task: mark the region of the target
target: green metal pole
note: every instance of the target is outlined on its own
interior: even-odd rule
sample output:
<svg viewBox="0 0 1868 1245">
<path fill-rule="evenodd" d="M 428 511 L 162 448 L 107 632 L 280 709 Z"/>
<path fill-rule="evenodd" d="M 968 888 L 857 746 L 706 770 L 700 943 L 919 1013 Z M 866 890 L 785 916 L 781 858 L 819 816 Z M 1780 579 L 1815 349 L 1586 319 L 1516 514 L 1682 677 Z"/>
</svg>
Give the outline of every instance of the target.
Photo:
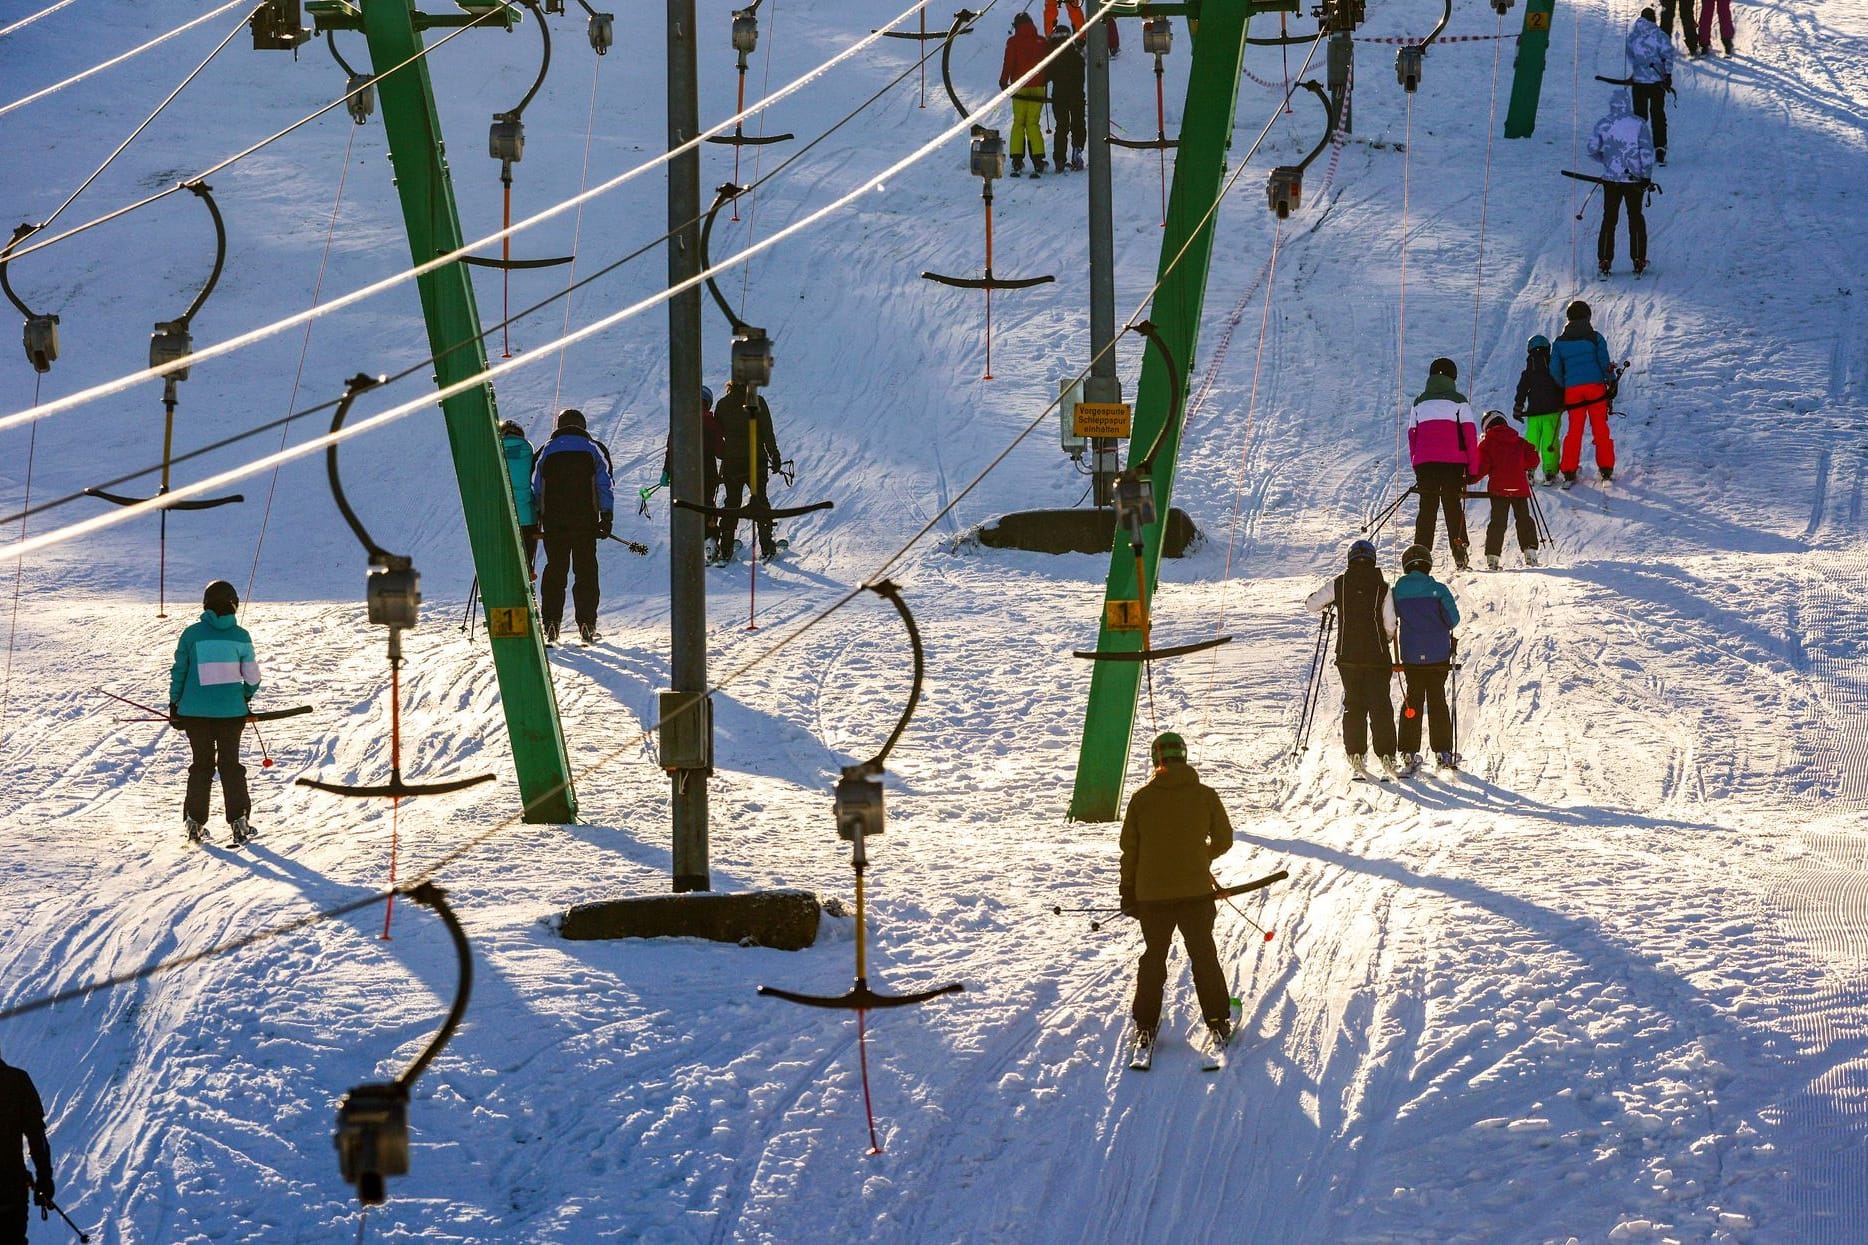
<svg viewBox="0 0 1868 1245">
<path fill-rule="evenodd" d="M 1231 136 L 1249 15 L 1269 7 L 1249 0 L 1208 0 L 1201 5 L 1158 271 L 1160 282 L 1149 311 L 1178 367 L 1192 369 L 1212 249 L 1216 211 Z M 1141 662 L 1095 662 L 1069 816 L 1081 821 L 1112 821 L 1117 818 L 1142 672 Z M 1112 604 L 1139 600 L 1135 563 L 1124 533 L 1118 530 L 1111 558 L 1098 651 L 1139 651 L 1142 632 L 1111 627 Z M 1166 365 L 1158 351 L 1146 351 L 1135 406 L 1131 454 L 1144 453 L 1168 417 L 1171 389 Z M 1178 446 L 1178 433 L 1171 430 L 1155 460 L 1152 478 L 1158 523 L 1145 529 L 1145 570 L 1151 595 L 1157 578 L 1162 532 L 1169 513 Z"/>
<path fill-rule="evenodd" d="M 1556 0 L 1528 0 L 1514 64 L 1513 86 L 1504 132 L 1506 138 L 1529 137 L 1534 131 L 1550 33 Z"/>
<path fill-rule="evenodd" d="M 479 583 L 526 821 L 562 824 L 576 820 L 576 800 L 542 641 L 533 612 L 510 485 L 497 434 L 498 417 L 491 384 L 482 384 L 441 402 Z M 413 64 L 378 80 L 377 89 L 413 260 L 419 263 L 460 248 L 463 242 L 426 60 L 414 60 L 421 47 L 411 0 L 362 0 L 362 24 L 377 74 L 413 59 Z M 432 351 L 438 355 L 436 382 L 444 387 L 487 368 L 481 323 L 466 266 L 457 261 L 416 279 Z"/>
</svg>

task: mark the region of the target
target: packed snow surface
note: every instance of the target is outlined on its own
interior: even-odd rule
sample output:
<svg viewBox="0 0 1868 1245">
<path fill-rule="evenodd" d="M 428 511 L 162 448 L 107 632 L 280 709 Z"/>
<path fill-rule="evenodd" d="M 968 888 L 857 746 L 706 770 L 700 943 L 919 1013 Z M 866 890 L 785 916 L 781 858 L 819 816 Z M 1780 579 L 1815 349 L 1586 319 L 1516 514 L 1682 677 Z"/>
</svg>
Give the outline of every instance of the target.
<svg viewBox="0 0 1868 1245">
<path fill-rule="evenodd" d="M 980 201 L 959 139 L 721 282 L 722 293 L 777 343 L 772 405 L 799 499 L 838 505 L 787 526 L 792 552 L 758 574 L 754 631 L 747 566 L 708 571 L 711 672 L 745 671 L 717 695 L 711 870 L 718 890 L 804 887 L 850 911 L 851 871 L 828 810 L 836 770 L 878 748 L 909 691 L 907 645 L 887 606 L 869 595 L 802 629 L 936 521 L 893 568 L 928 643 L 927 695 L 890 764 L 888 833 L 870 845 L 870 978 L 891 992 L 964 981 L 967 991 L 866 1021 L 879 1153 L 869 1153 L 855 1017 L 756 997 L 758 984 L 836 994 L 852 977 L 853 922 L 835 913 L 803 953 L 684 941 L 566 942 L 554 922 L 573 903 L 667 889 L 668 783 L 642 733 L 668 680 L 666 493 L 639 519 L 629 498 L 658 475 L 666 426 L 665 313 L 654 309 L 560 355 L 562 302 L 514 325 L 500 411 L 543 433 L 555 406 L 579 405 L 617 457 L 620 533 L 652 546 L 646 559 L 606 545 L 602 645 L 551 654 L 585 824 L 506 827 L 439 875 L 471 936 L 477 978 L 465 1026 L 414 1089 L 412 1168 L 362 1226 L 371 1241 L 1860 1242 L 1868 1231 L 1868 824 L 1864 381 L 1868 374 L 1868 15 L 1846 0 L 1737 5 L 1739 56 L 1682 60 L 1647 276 L 1596 279 L 1578 143 L 1602 110 L 1636 0 L 1558 7 L 1535 137 L 1499 142 L 1514 48 L 1484 39 L 1435 47 L 1410 105 L 1379 42 L 1358 44 L 1353 134 L 1310 169 L 1302 208 L 1280 227 L 1263 205 L 1264 173 L 1310 150 L 1323 119 L 1301 91 L 1222 204 L 1176 495 L 1205 541 L 1163 570 L 1155 634 L 1233 643 L 1157 670 L 1140 704 L 1127 788 L 1144 780 L 1148 734 L 1177 728 L 1236 821 L 1222 882 L 1288 869 L 1290 881 L 1220 910 L 1220 944 L 1246 1019 L 1223 1073 L 1200 1074 L 1181 957 L 1153 1071 L 1125 1068 L 1135 927 L 1051 910 L 1115 902 L 1115 826 L 1065 820 L 1093 646 L 1106 560 L 982 550 L 967 533 L 999 512 L 1078 504 L 1085 487 L 1045 423 L 963 496 L 1088 357 L 1083 175 L 997 185 L 995 271 L 1059 280 L 994 299 L 993 382 L 983 382 L 980 297 L 917 278 L 983 266 Z M 365 897 L 511 819 L 518 806 L 485 630 L 461 631 L 472 573 L 440 418 L 428 411 L 345 447 L 345 482 L 379 541 L 415 557 L 429 599 L 404 678 L 404 766 L 411 778 L 493 771 L 500 783 L 392 810 L 293 787 L 295 776 L 378 783 L 389 769 L 388 669 L 359 599 L 364 559 L 330 502 L 316 456 L 244 480 L 245 504 L 169 518 L 167 620 L 156 617 L 156 521 L 144 518 L 27 558 L 19 571 L 1 745 L 0 1008 Z M 431 913 L 399 902 L 387 942 L 381 905 L 0 1025 L 0 1049 L 46 1096 L 63 1206 L 102 1243 L 353 1240 L 360 1224 L 329 1139 L 343 1092 L 402 1071 L 453 998 L 454 953 Z M 1451 575 L 1462 608 L 1458 774 L 1352 786 L 1336 738 L 1333 676 L 1307 751 L 1290 755 L 1316 624 L 1301 606 L 1372 512 L 1408 482 L 1396 417 L 1442 353 L 1479 407 L 1508 407 L 1526 342 L 1580 295 L 1628 372 L 1617 409 L 1617 477 L 1538 493 L 1556 540 L 1545 569 Z M 409 259 L 378 117 L 358 128 L 340 110 L 214 176 L 231 237 L 226 272 L 193 328 L 205 345 L 402 269 Z M 3 414 L 139 368 L 150 323 L 181 314 L 213 255 L 206 213 L 180 194 L 11 264 L 14 289 L 61 320 L 63 355 L 40 388 L 18 354 L 0 356 Z M 315 705 L 248 748 L 261 838 L 244 851 L 187 846 L 178 822 L 185 744 L 98 690 L 160 704 L 174 638 L 211 577 L 235 581 L 267 675 L 262 706 Z M 615 52 L 598 62 L 566 15 L 514 178 L 515 217 L 574 193 L 610 177 L 664 148 L 660 11 L 623 5 Z M 409 368 L 429 353 L 413 285 L 197 367 L 180 389 L 178 453 L 338 395 L 344 376 Z M 66 226 L 175 183 L 331 100 L 344 80 L 322 48 L 261 55 L 240 35 L 60 219 Z M 10 219 L 42 221 L 232 25 L 233 14 L 3 117 Z M 953 122 L 935 73 L 923 110 L 914 72 L 715 228 L 717 258 L 847 193 Z M 159 459 L 160 387 L 154 383 L 0 435 L 0 500 L 53 500 Z M 497 227 L 501 188 L 478 134 L 530 86 L 538 44 L 529 28 L 455 38 L 430 61 L 467 236 Z M 0 40 L 0 97 L 15 99 L 179 23 L 185 6 L 85 0 Z M 765 0 L 749 100 L 802 73 L 896 14 L 885 2 Z M 665 190 L 654 172 L 513 239 L 518 258 L 577 253 L 581 277 L 657 236 Z M 883 41 L 747 126 L 799 138 L 741 156 L 740 180 L 769 169 L 911 66 L 917 44 Z M 1161 238 L 1156 154 L 1116 152 L 1119 317 L 1144 308 Z M 1308 50 L 1250 49 L 1232 153 L 1242 159 Z M 1115 118 L 1129 136 L 1153 132 L 1153 67 L 1131 22 L 1114 69 Z M 573 298 L 573 328 L 656 291 L 666 267 L 658 247 Z M 724 1 L 701 9 L 703 116 L 727 116 L 736 89 Z M 954 49 L 963 97 L 988 96 L 1011 0 Z M 323 431 L 320 414 L 179 465 L 194 480 Z M 1372 4 L 1364 36 L 1424 35 L 1439 6 Z M 1516 31 L 1479 0 L 1457 0 L 1449 36 Z M 563 289 L 563 268 L 514 273 L 515 310 Z M 1166 125 L 1177 130 L 1191 43 L 1178 18 Z M 87 498 L 32 517 L 34 535 L 99 513 Z M 729 334 L 707 307 L 708 377 L 720 388 Z M 1406 541 L 1412 506 L 1379 535 L 1386 568 Z M 476 272 L 483 318 L 499 318 L 500 274 Z M 732 148 L 706 147 L 706 185 L 734 176 Z M 421 396 L 426 368 L 359 411 Z M 1128 393 L 1143 355 L 1133 335 L 1119 349 Z"/>
</svg>

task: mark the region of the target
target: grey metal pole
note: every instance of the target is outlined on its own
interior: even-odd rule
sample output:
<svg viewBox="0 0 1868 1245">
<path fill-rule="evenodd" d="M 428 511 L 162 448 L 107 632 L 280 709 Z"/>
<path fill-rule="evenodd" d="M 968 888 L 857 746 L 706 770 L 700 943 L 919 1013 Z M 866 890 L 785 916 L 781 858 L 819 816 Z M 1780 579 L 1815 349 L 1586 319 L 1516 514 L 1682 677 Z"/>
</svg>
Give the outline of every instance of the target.
<svg viewBox="0 0 1868 1245">
<path fill-rule="evenodd" d="M 669 405 L 672 497 L 702 498 L 704 488 L 700 390 L 703 377 L 701 290 L 697 285 L 669 302 Z M 671 688 L 676 694 L 699 695 L 707 689 L 706 617 L 703 516 L 670 504 Z M 710 890 L 707 768 L 683 768 L 672 771 L 672 884 L 675 892 Z M 695 0 L 667 0 L 667 88 L 668 140 L 670 150 L 691 139 L 699 130 Z M 700 271 L 700 156 L 697 148 L 671 161 L 668 174 L 669 278 L 671 286 Z M 703 703 L 685 710 L 701 716 L 706 737 L 703 757 L 687 760 L 711 760 L 711 717 Z"/>
<path fill-rule="evenodd" d="M 1089 245 L 1091 369 L 1084 386 L 1084 400 L 1093 403 L 1120 403 L 1122 396 L 1113 343 L 1115 336 L 1113 217 L 1109 134 L 1110 130 L 1109 58 L 1107 32 L 1102 20 L 1092 20 L 1088 36 L 1087 65 L 1087 115 L 1089 158 Z M 1092 439 L 1093 494 L 1097 507 L 1112 505 L 1112 481 L 1117 468 L 1116 444 L 1112 438 Z"/>
</svg>

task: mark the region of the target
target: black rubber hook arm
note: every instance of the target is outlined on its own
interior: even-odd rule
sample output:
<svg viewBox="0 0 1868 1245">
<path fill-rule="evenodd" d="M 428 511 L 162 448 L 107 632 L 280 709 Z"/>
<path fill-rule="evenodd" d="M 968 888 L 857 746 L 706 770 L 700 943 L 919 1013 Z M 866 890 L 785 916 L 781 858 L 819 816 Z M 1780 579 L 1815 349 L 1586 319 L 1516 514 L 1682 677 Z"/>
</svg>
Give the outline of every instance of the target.
<svg viewBox="0 0 1868 1245">
<path fill-rule="evenodd" d="M 1149 320 L 1143 320 L 1130 325 L 1130 330 L 1142 336 L 1159 351 L 1166 365 L 1170 387 L 1170 406 L 1168 416 L 1163 422 L 1147 452 L 1134 469 L 1143 474 L 1151 474 L 1155 458 L 1162 448 L 1169 429 L 1179 430 L 1184 396 L 1184 381 L 1178 365 L 1157 327 Z"/>
<path fill-rule="evenodd" d="M 953 22 L 945 36 L 941 56 L 941 71 L 944 88 L 962 120 L 973 114 L 961 100 L 954 85 L 951 70 L 951 55 L 954 39 L 970 30 L 972 23 L 981 15 L 970 10 L 962 9 L 956 13 Z"/>
<path fill-rule="evenodd" d="M 880 773 L 884 768 L 886 758 L 903 735 L 918 705 L 924 685 L 925 659 L 923 644 L 914 619 L 897 585 L 892 580 L 884 579 L 864 586 L 869 590 L 889 601 L 900 615 L 908 634 L 913 656 L 913 680 L 908 702 L 898 722 L 878 753 L 866 763 L 868 769 Z"/>
<path fill-rule="evenodd" d="M 328 479 L 335 503 L 346 522 L 364 548 L 371 564 L 405 570 L 411 562 L 408 557 L 391 553 L 375 542 L 348 501 L 342 486 L 338 466 L 338 443 L 334 442 L 327 446 L 326 458 Z M 334 413 L 330 429 L 332 435 L 340 431 L 356 398 L 363 393 L 384 383 L 384 378 L 360 373 L 347 380 L 346 390 Z"/>
<path fill-rule="evenodd" d="M 445 892 L 431 882 L 422 882 L 405 892 L 409 899 L 432 909 L 446 926 L 457 954 L 459 973 L 455 998 L 442 1026 L 417 1058 L 395 1081 L 394 1085 L 405 1094 L 456 1033 L 465 1014 L 471 994 L 473 979 L 472 953 L 465 931 L 445 898 Z"/>
<path fill-rule="evenodd" d="M 227 248 L 227 236 L 223 218 L 209 186 L 204 181 L 196 180 L 182 184 L 182 188 L 188 190 L 202 200 L 210 214 L 216 233 L 216 254 L 212 269 L 206 281 L 187 309 L 177 321 L 185 330 L 213 292 L 223 271 Z"/>
<path fill-rule="evenodd" d="M 35 224 L 21 223 L 15 230 L 11 239 L 4 248 L 0 248 L 0 290 L 28 320 L 39 318 L 13 289 L 7 275 L 7 266 L 12 252 L 22 242 L 43 227 Z"/>
<path fill-rule="evenodd" d="M 728 321 L 731 332 L 738 336 L 748 324 L 734 313 L 718 286 L 710 271 L 712 267 L 709 255 L 711 233 L 719 210 L 728 203 L 745 192 L 746 188 L 727 182 L 716 188 L 716 195 L 706 215 L 700 237 L 700 261 L 703 272 L 710 272 L 705 281 L 709 292 L 723 315 Z"/>
<path fill-rule="evenodd" d="M 1324 106 L 1326 121 L 1324 132 L 1318 143 L 1295 167 L 1301 172 L 1309 167 L 1327 147 L 1333 138 L 1338 120 L 1335 109 L 1327 92 L 1322 85 L 1313 80 L 1306 80 L 1299 85 L 1315 94 Z"/>
</svg>

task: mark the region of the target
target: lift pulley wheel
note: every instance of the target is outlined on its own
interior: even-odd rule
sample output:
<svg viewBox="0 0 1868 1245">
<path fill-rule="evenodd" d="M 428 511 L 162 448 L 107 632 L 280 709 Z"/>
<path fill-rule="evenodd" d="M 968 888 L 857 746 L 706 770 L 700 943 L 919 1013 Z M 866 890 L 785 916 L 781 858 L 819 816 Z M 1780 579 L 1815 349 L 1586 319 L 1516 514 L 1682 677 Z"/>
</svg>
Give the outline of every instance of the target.
<svg viewBox="0 0 1868 1245">
<path fill-rule="evenodd" d="M 364 124 L 374 111 L 375 105 L 374 79 L 370 75 L 352 74 L 346 80 L 346 107 L 354 122 L 359 125 Z"/>
<path fill-rule="evenodd" d="M 1267 198 L 1270 209 L 1280 219 L 1285 219 L 1301 205 L 1302 171 L 1295 166 L 1279 166 L 1270 173 L 1267 185 Z"/>
<path fill-rule="evenodd" d="M 507 163 L 519 162 L 523 159 L 524 139 L 523 121 L 516 113 L 502 113 L 495 115 L 489 130 L 489 156 Z"/>
<path fill-rule="evenodd" d="M 1171 21 L 1166 15 L 1145 20 L 1143 27 L 1143 49 L 1145 53 L 1161 56 L 1171 53 L 1173 34 Z"/>
<path fill-rule="evenodd" d="M 60 319 L 55 315 L 30 316 L 24 321 L 23 334 L 24 349 L 33 368 L 40 373 L 48 372 L 52 362 L 58 358 L 59 346 L 57 327 Z"/>
<path fill-rule="evenodd" d="M 408 1094 L 396 1085 L 375 1084 L 355 1086 L 340 1103 L 334 1140 L 343 1179 L 357 1189 L 359 1202 L 365 1206 L 382 1204 L 386 1198 L 385 1177 L 407 1175 L 409 1168 Z"/>
<path fill-rule="evenodd" d="M 744 326 L 734 336 L 731 349 L 731 378 L 738 384 L 760 388 L 770 386 L 774 359 L 769 338 L 762 328 Z"/>
<path fill-rule="evenodd" d="M 754 8 L 733 11 L 731 22 L 731 39 L 733 50 L 742 55 L 749 55 L 756 50 L 758 35 L 758 25 Z"/>
<path fill-rule="evenodd" d="M 973 175 L 989 180 L 1004 178 L 1006 166 L 1006 147 L 1000 131 L 975 124 L 973 128 L 969 152 L 969 168 Z"/>
<path fill-rule="evenodd" d="M 882 834 L 885 823 L 884 792 L 881 771 L 866 764 L 843 767 L 841 777 L 835 789 L 834 811 L 840 838 L 852 842 L 859 832 L 865 836 Z"/>
<path fill-rule="evenodd" d="M 606 55 L 614 43 L 614 15 L 609 13 L 591 13 L 587 26 L 587 36 L 591 45 L 599 56 Z"/>
<path fill-rule="evenodd" d="M 1395 65 L 1397 80 L 1407 93 L 1414 93 L 1420 84 L 1424 62 L 1425 48 L 1421 45 L 1406 45 L 1397 50 Z"/>
</svg>

